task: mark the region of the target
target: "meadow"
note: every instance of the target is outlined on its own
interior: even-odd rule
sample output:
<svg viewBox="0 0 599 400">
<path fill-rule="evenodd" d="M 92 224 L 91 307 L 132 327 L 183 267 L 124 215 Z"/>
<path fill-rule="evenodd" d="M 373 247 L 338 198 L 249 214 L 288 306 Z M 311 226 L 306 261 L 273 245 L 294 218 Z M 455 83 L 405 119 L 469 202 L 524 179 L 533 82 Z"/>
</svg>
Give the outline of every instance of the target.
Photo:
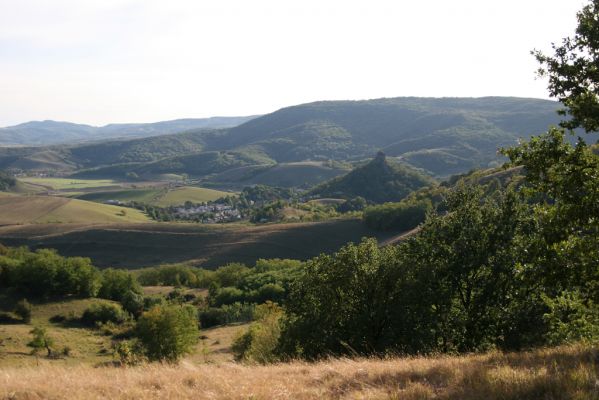
<svg viewBox="0 0 599 400">
<path fill-rule="evenodd" d="M 261 366 L 230 363 L 200 364 L 184 359 L 179 365 L 155 364 L 124 368 L 83 366 L 73 367 L 60 363 L 44 361 L 39 367 L 0 367 L 0 398 L 13 399 L 97 399 L 101 398 L 122 399 L 259 399 L 406 399 L 481 400 L 598 399 L 597 376 L 597 347 L 585 345 L 572 345 L 555 348 L 515 353 L 494 352 L 476 355 L 419 357 L 391 357 L 383 359 L 334 359 L 311 363 L 296 361 L 290 363 Z"/>
<path fill-rule="evenodd" d="M 90 366 L 111 365 L 116 359 L 113 355 L 113 338 L 102 329 L 93 329 L 76 321 L 53 322 L 52 317 L 59 315 L 71 318 L 79 318 L 87 307 L 99 302 L 106 303 L 111 301 L 89 298 L 85 299 L 67 298 L 44 301 L 32 301 L 33 309 L 30 324 L 24 324 L 12 313 L 17 299 L 0 290 L 0 317 L 3 322 L 0 325 L 0 373 L 4 368 L 46 366 Z M 247 328 L 248 324 L 234 324 L 201 330 L 201 339 L 196 346 L 194 353 L 188 356 L 187 360 L 194 363 L 217 362 L 233 362 L 231 346 L 234 339 L 240 332 Z M 26 345 L 31 339 L 30 332 L 33 326 L 45 327 L 54 341 L 54 348 L 60 355 L 63 349 L 69 348 L 69 355 L 51 359 L 41 356 L 37 358 L 31 354 L 31 348 Z M 144 295 L 164 295 L 171 291 L 174 287 L 144 287 Z M 206 292 L 198 289 L 189 289 L 185 291 L 204 296 Z"/>
</svg>

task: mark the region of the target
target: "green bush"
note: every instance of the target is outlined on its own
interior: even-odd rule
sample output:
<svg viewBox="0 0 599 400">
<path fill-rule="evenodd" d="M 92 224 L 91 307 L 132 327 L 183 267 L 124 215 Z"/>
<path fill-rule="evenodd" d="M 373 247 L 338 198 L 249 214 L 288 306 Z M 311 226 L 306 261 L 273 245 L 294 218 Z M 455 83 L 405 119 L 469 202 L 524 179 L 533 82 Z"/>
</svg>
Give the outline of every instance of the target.
<svg viewBox="0 0 599 400">
<path fill-rule="evenodd" d="M 123 323 L 127 319 L 127 315 L 120 305 L 106 302 L 99 303 L 95 303 L 90 306 L 83 312 L 81 320 L 85 325 L 96 326 L 99 324 L 104 324 L 110 322 L 117 324 Z"/>
<path fill-rule="evenodd" d="M 182 356 L 193 351 L 194 345 L 198 342 L 199 334 L 197 315 L 197 311 L 194 307 L 186 305 L 180 306 L 155 306 L 151 310 L 144 312 L 137 322 L 136 333 L 144 349 L 145 353 L 149 360 L 154 361 L 162 361 L 175 362 Z"/>
<path fill-rule="evenodd" d="M 279 360 L 277 353 L 277 349 L 281 333 L 280 321 L 282 314 L 282 310 L 274 303 L 269 302 L 257 307 L 255 312 L 258 320 L 250 325 L 247 331 L 235 339 L 232 348 L 237 360 L 262 364 L 271 363 Z"/>
<path fill-rule="evenodd" d="M 98 296 L 102 298 L 121 302 L 131 292 L 141 294 L 142 292 L 140 285 L 135 278 L 129 271 L 113 269 L 110 268 L 103 271 L 102 270 L 101 285 Z"/>
</svg>

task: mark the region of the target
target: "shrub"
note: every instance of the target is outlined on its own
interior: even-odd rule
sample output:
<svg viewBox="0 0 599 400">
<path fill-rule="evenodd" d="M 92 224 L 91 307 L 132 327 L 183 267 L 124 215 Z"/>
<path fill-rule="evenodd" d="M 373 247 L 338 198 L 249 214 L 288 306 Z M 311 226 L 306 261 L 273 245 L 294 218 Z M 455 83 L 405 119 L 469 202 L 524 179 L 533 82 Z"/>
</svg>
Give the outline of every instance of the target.
<svg viewBox="0 0 599 400">
<path fill-rule="evenodd" d="M 97 296 L 102 298 L 121 302 L 130 292 L 141 294 L 142 292 L 140 285 L 135 278 L 130 272 L 123 270 L 109 269 L 102 271 L 101 287 Z"/>
<path fill-rule="evenodd" d="M 175 362 L 183 355 L 191 352 L 199 337 L 199 333 L 197 315 L 196 309 L 191 306 L 186 305 L 182 306 L 155 306 L 150 310 L 143 313 L 139 319 L 136 327 L 137 335 L 149 360 Z"/>
<path fill-rule="evenodd" d="M 250 325 L 247 331 L 235 340 L 232 348 L 237 360 L 242 360 L 248 362 L 253 362 L 262 364 L 275 362 L 279 360 L 278 356 L 276 351 L 281 333 L 280 321 L 282 314 L 282 310 L 274 303 L 269 302 L 263 305 L 257 306 L 256 313 L 258 320 Z"/>
<path fill-rule="evenodd" d="M 17 303 L 15 307 L 14 312 L 19 318 L 21 318 L 24 323 L 28 323 L 31 321 L 32 307 L 30 303 L 25 299 L 23 299 Z"/>
<path fill-rule="evenodd" d="M 100 324 L 104 324 L 110 322 L 117 324 L 124 322 L 127 318 L 127 315 L 120 305 L 106 302 L 93 304 L 84 311 L 81 320 L 84 323 L 92 326 Z"/>
<path fill-rule="evenodd" d="M 556 345 L 564 343 L 572 343 L 582 341 L 596 342 L 599 338 L 599 311 L 592 301 L 584 301 L 580 293 L 576 291 L 562 293 L 560 296 L 553 299 L 546 297 L 544 299 L 550 310 L 549 312 L 544 315 L 544 321 L 550 326 L 546 335 L 549 344 Z"/>
<path fill-rule="evenodd" d="M 208 308 L 199 312 L 200 327 L 205 328 L 238 322 L 246 322 L 251 321 L 254 317 L 255 304 L 241 303 L 237 302 L 229 305 L 224 305 L 218 308 Z"/>
</svg>

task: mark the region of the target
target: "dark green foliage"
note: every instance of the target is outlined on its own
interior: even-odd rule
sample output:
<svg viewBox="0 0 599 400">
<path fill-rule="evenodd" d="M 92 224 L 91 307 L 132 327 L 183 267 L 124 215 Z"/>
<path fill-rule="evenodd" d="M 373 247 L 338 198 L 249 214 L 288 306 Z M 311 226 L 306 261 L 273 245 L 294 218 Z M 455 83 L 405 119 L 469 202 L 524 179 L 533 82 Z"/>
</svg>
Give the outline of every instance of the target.
<svg viewBox="0 0 599 400">
<path fill-rule="evenodd" d="M 9 175 L 2 171 L 0 171 L 0 191 L 7 191 L 9 190 L 15 186 L 17 182 L 17 180 Z"/>
<path fill-rule="evenodd" d="M 32 307 L 30 303 L 25 299 L 23 299 L 17 303 L 15 307 L 14 312 L 19 318 L 21 318 L 24 323 L 28 323 L 31 322 Z"/>
<path fill-rule="evenodd" d="M 46 297 L 56 295 L 76 295 L 86 297 L 92 297 L 97 295 L 101 282 L 100 274 L 93 266 L 88 258 L 74 257 L 68 258 L 62 257 L 52 250 L 44 249 L 31 252 L 24 248 L 13 248 L 6 251 L 4 255 L 0 257 L 0 284 L 6 287 L 13 287 L 22 292 L 37 297 Z"/>
<path fill-rule="evenodd" d="M 132 274 L 129 271 L 110 268 L 102 271 L 102 283 L 98 295 L 99 297 L 120 302 L 131 292 L 141 294 L 142 292 L 140 285 Z"/>
<path fill-rule="evenodd" d="M 322 197 L 345 198 L 349 199 L 360 196 L 370 202 L 379 203 L 400 201 L 412 191 L 435 184 L 433 179 L 407 166 L 389 162 L 383 154 L 379 153 L 375 159 L 363 166 L 355 169 L 346 175 L 325 183 L 314 189 L 311 194 Z"/>
<path fill-rule="evenodd" d="M 599 131 L 599 73 L 598 69 L 599 61 L 599 0 L 593 0 L 577 14 L 578 24 L 575 35 L 564 39 L 560 45 L 553 44 L 554 56 L 548 56 L 539 51 L 533 52 L 540 64 L 539 75 L 543 77 L 547 76 L 549 80 L 548 88 L 551 96 L 556 98 L 566 106 L 560 113 L 564 115 L 572 116 L 570 120 L 561 122 L 562 126 L 571 129 L 582 127 L 588 132 Z"/>
<path fill-rule="evenodd" d="M 301 356 L 311 359 L 327 354 L 365 354 L 382 351 L 393 345 L 396 339 L 389 326 L 393 323 L 391 313 L 397 301 L 396 294 L 398 282 L 402 280 L 403 270 L 396 266 L 396 251 L 393 247 L 379 248 L 376 241 L 368 239 L 358 245 L 349 244 L 333 255 L 322 255 L 307 263 L 300 278 L 292 284 L 292 289 L 285 304 L 286 315 L 281 336 L 281 347 L 284 353 L 293 356 Z"/>
<path fill-rule="evenodd" d="M 364 210 L 368 206 L 367 200 L 359 196 L 354 198 L 347 200 L 337 206 L 337 212 L 344 213 Z"/>
<path fill-rule="evenodd" d="M 221 307 L 209 307 L 200 310 L 199 315 L 200 326 L 203 328 L 207 328 L 215 326 L 241 322 L 248 322 L 254 320 L 254 312 L 256 305 L 251 303 L 233 303 L 220 306 Z"/>
<path fill-rule="evenodd" d="M 132 315 L 137 318 L 144 311 L 145 307 L 145 299 L 143 295 L 134 291 L 130 290 L 123 296 L 121 300 L 121 304 L 124 310 Z"/>
<path fill-rule="evenodd" d="M 125 321 L 127 317 L 127 315 L 119 304 L 104 302 L 99 302 L 93 304 L 84 311 L 82 315 L 81 320 L 83 323 L 91 326 L 95 326 L 109 322 L 119 324 Z"/>
<path fill-rule="evenodd" d="M 363 220 L 369 227 L 380 230 L 401 230 L 401 231 L 413 229 L 424 221 L 428 212 L 432 211 L 433 207 L 430 200 L 426 199 L 418 201 L 410 200 L 404 200 L 398 203 L 387 203 L 380 205 L 372 206 L 365 209 L 363 215 Z"/>
<path fill-rule="evenodd" d="M 192 267 L 180 264 L 176 264 L 142 269 L 135 272 L 139 283 L 145 286 L 176 286 L 197 287 L 208 288 L 211 282 L 217 279 L 214 275 L 214 271 L 206 270 L 199 268 Z"/>
<path fill-rule="evenodd" d="M 148 311 L 144 312 L 137 322 L 136 330 L 136 334 L 144 348 L 148 359 L 155 361 L 160 361 L 175 362 L 182 356 L 192 351 L 199 338 L 198 322 L 196 309 L 190 306 L 156 306 Z"/>
</svg>

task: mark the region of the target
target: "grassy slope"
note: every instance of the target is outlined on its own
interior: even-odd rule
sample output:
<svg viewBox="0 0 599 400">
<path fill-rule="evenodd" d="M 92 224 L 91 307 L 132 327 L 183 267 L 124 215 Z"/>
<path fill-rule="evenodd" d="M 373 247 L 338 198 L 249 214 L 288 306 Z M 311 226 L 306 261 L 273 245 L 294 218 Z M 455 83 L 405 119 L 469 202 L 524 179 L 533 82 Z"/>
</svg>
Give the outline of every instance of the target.
<svg viewBox="0 0 599 400">
<path fill-rule="evenodd" d="M 42 398 L 65 399 L 96 398 L 129 399 L 133 398 L 156 399 L 174 398 L 181 399 L 399 399 L 493 400 L 546 399 L 599 399 L 596 385 L 597 375 L 595 363 L 597 349 L 586 346 L 571 346 L 546 350 L 509 354 L 494 353 L 456 357 L 447 356 L 406 358 L 341 360 L 329 360 L 312 364 L 299 362 L 264 366 L 245 366 L 236 364 L 198 365 L 186 359 L 179 365 L 158 364 L 129 368 L 93 368 L 86 366 L 71 368 L 57 364 L 44 365 L 39 368 L 2 368 L 0 376 L 0 398 Z"/>
<path fill-rule="evenodd" d="M 104 335 L 98 330 L 93 329 L 74 323 L 66 324 L 49 322 L 50 317 L 57 315 L 80 317 L 85 309 L 99 300 L 95 299 L 63 299 L 58 301 L 40 302 L 32 301 L 33 307 L 31 324 L 23 324 L 11 313 L 17 300 L 0 291 L 0 314 L 14 319 L 11 323 L 0 323 L 0 371 L 4 368 L 17 366 L 33 367 L 39 361 L 41 365 L 97 365 L 113 361 L 111 337 Z M 247 328 L 248 324 L 238 324 L 202 330 L 202 339 L 196 347 L 196 351 L 188 357 L 190 361 L 199 363 L 206 362 L 220 362 L 233 361 L 231 345 L 238 332 Z M 66 346 L 70 347 L 72 351 L 69 357 L 63 357 L 57 360 L 49 360 L 44 358 L 45 351 L 41 353 L 42 357 L 37 360 L 30 353 L 31 349 L 26 344 L 32 339 L 29 333 L 33 326 L 44 326 L 55 343 L 53 349 L 59 352 Z M 143 292 L 149 295 L 160 293 L 165 294 L 171 291 L 174 287 L 151 287 Z M 204 295 L 206 291 L 189 289 L 197 295 Z"/>
<path fill-rule="evenodd" d="M 164 223 L 120 224 L 90 226 L 83 224 L 53 224 L 5 227 L 0 227 L 0 242 L 9 245 L 28 245 L 34 248 L 45 247 L 56 248 L 61 254 L 72 256 L 76 255 L 89 257 L 100 267 L 112 266 L 134 268 L 144 266 L 193 260 L 198 264 L 208 267 L 216 267 L 229 262 L 241 262 L 252 264 L 259 258 L 284 258 L 307 259 L 324 252 L 334 252 L 349 241 L 357 241 L 366 236 L 385 240 L 394 235 L 394 232 L 377 232 L 366 227 L 361 221 L 341 219 L 314 223 L 297 223 L 250 226 L 233 224 L 225 225 L 173 224 Z"/>
<path fill-rule="evenodd" d="M 180 205 L 188 201 L 196 203 L 210 201 L 232 194 L 233 193 L 215 190 L 211 189 L 195 187 L 183 187 L 170 190 L 163 188 L 135 189 L 100 191 L 96 191 L 79 195 L 78 199 L 102 203 L 111 200 L 116 200 L 124 202 L 131 201 L 136 201 L 166 207 L 164 206 Z"/>
<path fill-rule="evenodd" d="M 83 179 L 61 178 L 39 177 L 25 177 L 23 178 L 18 178 L 23 182 L 48 188 L 49 190 L 82 189 L 100 187 L 106 187 L 118 185 L 118 183 L 112 180 L 99 180 Z"/>
<path fill-rule="evenodd" d="M 126 215 L 121 215 L 123 208 L 119 207 L 66 198 L 46 196 L 20 196 L 4 194 L 0 194 L 0 225 L 36 223 L 91 223 L 146 222 L 149 218 L 139 211 L 126 208 Z"/>
<path fill-rule="evenodd" d="M 50 335 L 55 342 L 54 349 L 60 351 L 66 346 L 70 347 L 72 351 L 71 357 L 53 361 L 62 364 L 81 365 L 82 363 L 91 365 L 111 361 L 111 342 L 109 337 L 101 335 L 98 331 L 92 330 L 79 325 L 70 326 L 59 324 L 53 324 L 49 320 L 52 316 L 60 314 L 66 316 L 73 315 L 79 318 L 84 310 L 98 300 L 92 299 L 67 299 L 59 301 L 43 303 L 33 302 L 32 319 L 30 324 L 21 324 L 16 317 L 14 323 L 8 324 L 0 324 L 0 367 L 15 366 L 34 366 L 36 362 L 35 357 L 30 355 L 31 348 L 27 347 L 27 343 L 32 339 L 29 333 L 33 326 L 42 326 L 47 328 Z M 16 301 L 10 297 L 0 294 L 0 311 L 10 314 Z M 43 366 L 44 360 L 40 360 Z"/>
<path fill-rule="evenodd" d="M 232 193 L 210 189 L 195 187 L 183 187 L 170 190 L 153 202 L 153 204 L 160 206 L 164 206 L 179 205 L 189 201 L 196 203 L 203 202 L 212 201 L 231 194 Z"/>
</svg>

